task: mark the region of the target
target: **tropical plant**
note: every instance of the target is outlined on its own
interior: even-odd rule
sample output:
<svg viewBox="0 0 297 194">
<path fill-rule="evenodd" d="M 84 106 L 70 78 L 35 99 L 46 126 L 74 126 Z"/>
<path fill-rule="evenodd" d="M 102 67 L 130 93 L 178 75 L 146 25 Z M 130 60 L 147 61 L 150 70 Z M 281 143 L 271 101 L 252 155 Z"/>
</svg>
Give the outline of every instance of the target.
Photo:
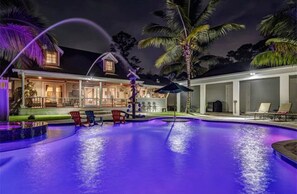
<svg viewBox="0 0 297 194">
<path fill-rule="evenodd" d="M 265 38 L 269 38 L 265 44 L 269 46 L 268 50 L 255 56 L 252 62 L 253 65 L 258 67 L 265 66 L 275 66 L 290 65 L 297 64 L 297 10 L 297 0 L 288 0 L 285 7 L 274 14 L 264 17 L 259 26 L 258 29 Z"/>
<path fill-rule="evenodd" d="M 218 26 L 212 27 L 207 23 L 208 19 L 213 15 L 219 0 L 210 0 L 206 7 L 202 9 L 202 0 L 166 0 L 166 5 L 164 9 L 153 13 L 158 17 L 161 18 L 164 25 L 160 24 L 152 23 L 144 27 L 143 33 L 148 34 L 152 34 L 152 37 L 144 39 L 139 42 L 139 47 L 144 48 L 152 46 L 158 48 L 163 47 L 165 51 L 156 61 L 155 64 L 158 68 L 164 65 L 172 65 L 172 70 L 181 69 L 186 70 L 187 76 L 187 86 L 190 87 L 191 78 L 192 64 L 195 64 L 200 56 L 210 43 L 219 38 L 226 35 L 228 31 L 244 29 L 243 25 L 233 23 L 223 24 Z M 187 105 L 186 112 L 188 112 L 190 107 L 190 95 L 188 92 L 187 101 Z"/>
<path fill-rule="evenodd" d="M 11 61 L 17 54 L 19 52 L 46 27 L 43 19 L 39 16 L 35 12 L 33 4 L 28 0 L 1 0 L 0 3 L 0 59 L 3 59 L 7 61 Z M 44 56 L 43 49 L 45 48 L 49 50 L 55 50 L 56 40 L 50 35 L 48 34 L 43 36 L 28 48 L 16 63 L 18 67 L 31 65 L 34 61 L 35 62 L 40 65 L 43 65 Z"/>
<path fill-rule="evenodd" d="M 17 87 L 13 92 L 13 93 L 10 106 L 10 114 L 15 115 L 17 115 L 21 106 L 22 100 L 22 87 Z M 25 105 L 28 107 L 32 107 L 33 103 L 32 97 L 35 97 L 37 94 L 37 92 L 34 86 L 34 83 L 29 81 L 26 82 L 24 89 Z"/>
</svg>

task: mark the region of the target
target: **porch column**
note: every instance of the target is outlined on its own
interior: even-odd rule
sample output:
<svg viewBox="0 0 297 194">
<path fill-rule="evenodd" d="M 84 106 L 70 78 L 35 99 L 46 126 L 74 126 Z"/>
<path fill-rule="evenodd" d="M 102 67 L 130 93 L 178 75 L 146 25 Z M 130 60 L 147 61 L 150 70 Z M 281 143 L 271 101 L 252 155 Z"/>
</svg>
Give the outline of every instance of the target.
<svg viewBox="0 0 297 194">
<path fill-rule="evenodd" d="M 82 80 L 79 80 L 79 107 L 82 107 Z"/>
<path fill-rule="evenodd" d="M 289 102 L 289 75 L 281 75 L 280 78 L 280 104 L 287 103 Z"/>
<path fill-rule="evenodd" d="M 233 83 L 233 115 L 240 115 L 240 84 L 239 80 L 234 80 Z"/>
<path fill-rule="evenodd" d="M 176 96 L 176 111 L 179 112 L 181 111 L 181 93 L 177 93 Z"/>
<path fill-rule="evenodd" d="M 205 114 L 206 110 L 206 84 L 201 84 L 200 87 L 200 114 Z"/>
<path fill-rule="evenodd" d="M 21 79 L 22 77 L 21 81 L 22 79 L 21 83 L 22 93 L 22 103 L 21 107 L 24 108 L 25 108 L 25 90 L 24 92 L 25 88 L 25 75 L 23 71 L 21 74 Z"/>
<path fill-rule="evenodd" d="M 103 82 L 99 82 L 99 105 L 101 108 L 102 102 L 103 92 L 102 83 Z"/>
</svg>

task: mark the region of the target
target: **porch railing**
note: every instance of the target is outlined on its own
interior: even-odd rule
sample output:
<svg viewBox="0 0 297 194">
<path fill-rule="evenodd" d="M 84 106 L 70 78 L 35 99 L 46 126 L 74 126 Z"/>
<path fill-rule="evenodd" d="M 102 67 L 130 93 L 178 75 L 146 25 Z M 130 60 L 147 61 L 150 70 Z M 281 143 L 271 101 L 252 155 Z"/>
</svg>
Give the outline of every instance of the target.
<svg viewBox="0 0 297 194">
<path fill-rule="evenodd" d="M 114 98 L 101 98 L 103 99 L 97 98 L 82 98 L 80 104 L 79 98 L 73 97 L 52 98 L 46 97 L 27 97 L 29 98 L 25 98 L 25 103 L 26 107 L 31 108 L 37 108 L 58 107 L 80 107 L 81 104 L 81 107 L 127 107 L 128 105 L 128 99 Z"/>
</svg>

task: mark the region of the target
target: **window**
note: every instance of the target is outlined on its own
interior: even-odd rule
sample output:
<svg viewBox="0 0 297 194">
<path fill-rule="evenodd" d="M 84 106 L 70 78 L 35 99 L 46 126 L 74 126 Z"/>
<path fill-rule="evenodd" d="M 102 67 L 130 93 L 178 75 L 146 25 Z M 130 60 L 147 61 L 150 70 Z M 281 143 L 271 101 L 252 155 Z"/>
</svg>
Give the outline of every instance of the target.
<svg viewBox="0 0 297 194">
<path fill-rule="evenodd" d="M 57 60 L 58 59 L 57 56 L 57 52 L 48 52 L 47 50 L 46 55 L 46 64 L 54 65 L 58 65 Z"/>
<path fill-rule="evenodd" d="M 114 73 L 115 71 L 114 66 L 114 62 L 109 60 L 105 60 L 105 65 L 104 72 L 110 73 Z"/>
</svg>

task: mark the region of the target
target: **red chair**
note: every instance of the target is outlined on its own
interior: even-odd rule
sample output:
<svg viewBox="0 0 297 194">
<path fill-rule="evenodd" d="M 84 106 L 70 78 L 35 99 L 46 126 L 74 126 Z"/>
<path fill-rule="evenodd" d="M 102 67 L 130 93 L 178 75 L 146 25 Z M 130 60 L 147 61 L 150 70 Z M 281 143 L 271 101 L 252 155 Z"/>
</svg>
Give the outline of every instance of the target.
<svg viewBox="0 0 297 194">
<path fill-rule="evenodd" d="M 112 110 L 112 116 L 114 124 L 117 123 L 125 123 L 125 119 L 126 115 L 125 112 L 124 112 L 120 110 Z"/>
<path fill-rule="evenodd" d="M 82 126 L 84 124 L 81 120 L 80 112 L 78 111 L 71 111 L 70 113 L 71 117 L 74 121 L 75 126 Z"/>
</svg>

